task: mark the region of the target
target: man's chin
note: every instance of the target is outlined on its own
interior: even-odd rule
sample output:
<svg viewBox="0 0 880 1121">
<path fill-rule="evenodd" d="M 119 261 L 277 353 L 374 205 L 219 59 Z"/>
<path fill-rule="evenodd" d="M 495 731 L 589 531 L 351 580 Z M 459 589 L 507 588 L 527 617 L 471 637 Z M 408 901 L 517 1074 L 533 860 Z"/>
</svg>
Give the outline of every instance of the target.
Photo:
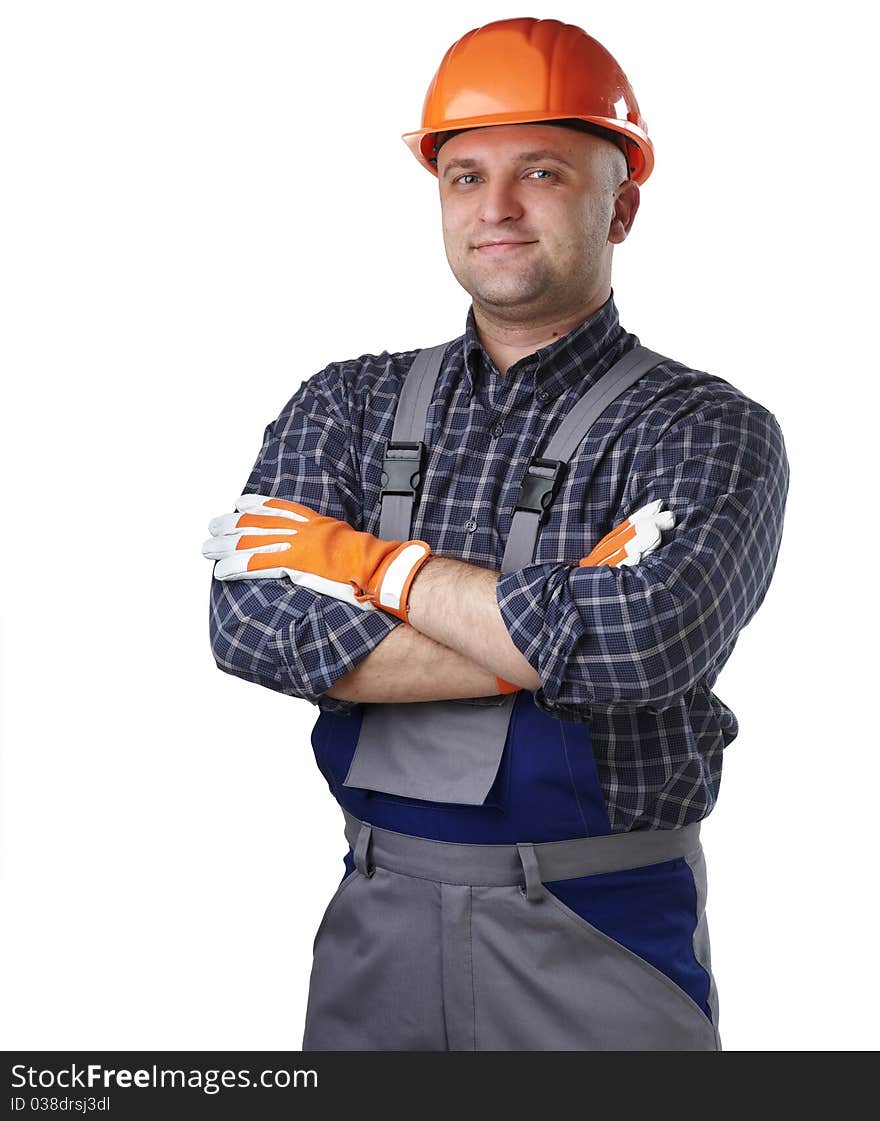
<svg viewBox="0 0 880 1121">
<path fill-rule="evenodd" d="M 541 301 L 542 294 L 541 290 L 518 287 L 490 286 L 480 286 L 469 291 L 474 302 L 493 309 L 533 309 L 536 304 Z"/>
</svg>

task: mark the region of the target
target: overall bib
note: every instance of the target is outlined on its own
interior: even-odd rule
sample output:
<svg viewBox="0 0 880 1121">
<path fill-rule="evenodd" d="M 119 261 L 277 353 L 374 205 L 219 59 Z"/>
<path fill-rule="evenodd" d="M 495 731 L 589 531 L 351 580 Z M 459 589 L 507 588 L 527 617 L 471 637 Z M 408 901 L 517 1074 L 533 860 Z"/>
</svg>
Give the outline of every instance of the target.
<svg viewBox="0 0 880 1121">
<path fill-rule="evenodd" d="M 321 712 L 311 735 L 316 761 L 343 813 L 348 847 L 345 875 L 329 903 L 315 937 L 303 1050 L 721 1050 L 705 911 L 706 871 L 697 822 L 683 828 L 612 833 L 592 751 L 589 725 L 553 718 L 536 706 L 528 690 L 512 694 L 461 700 L 362 705 L 348 714 Z M 627 353 L 576 402 L 540 456 L 531 457 L 520 491 L 500 571 L 507 574 L 533 562 L 539 529 L 569 462 L 594 422 L 617 397 L 665 356 L 638 346 Z M 448 343 L 420 351 L 405 379 L 384 461 L 380 539 L 410 539 L 412 512 L 425 462 L 426 415 Z"/>
</svg>

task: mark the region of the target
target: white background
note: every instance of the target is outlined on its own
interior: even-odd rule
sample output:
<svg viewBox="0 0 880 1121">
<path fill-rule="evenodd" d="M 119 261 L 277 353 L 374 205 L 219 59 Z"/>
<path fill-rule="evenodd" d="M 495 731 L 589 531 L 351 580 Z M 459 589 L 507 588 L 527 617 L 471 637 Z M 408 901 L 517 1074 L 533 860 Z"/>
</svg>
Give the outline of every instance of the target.
<svg viewBox="0 0 880 1121">
<path fill-rule="evenodd" d="M 218 671 L 207 640 L 210 565 L 199 552 L 211 516 L 231 510 L 260 448 L 263 430 L 304 380 L 333 360 L 430 345 L 462 332 L 469 299 L 452 276 L 443 253 L 436 180 L 415 162 L 399 134 L 418 127 L 425 90 L 446 48 L 470 28 L 523 13 L 577 23 L 611 49 L 632 80 L 658 156 L 629 240 L 615 251 L 614 288 L 622 323 L 648 346 L 726 378 L 778 415 L 793 471 L 782 549 L 771 589 L 715 688 L 740 719 L 741 732 L 726 754 L 720 802 L 703 827 L 710 879 L 708 910 L 725 1050 L 859 1050 L 876 1048 L 877 745 L 875 647 L 876 282 L 874 41 L 848 4 L 540 3 L 528 9 L 450 0 L 425 14 L 389 4 L 39 2 L 5 3 L 0 20 L 3 544 L 0 554 L 0 780 L 2 784 L 2 1047 L 32 1049 L 299 1049 L 314 933 L 343 869 L 342 817 L 314 763 L 308 738 L 318 709 Z"/>
</svg>

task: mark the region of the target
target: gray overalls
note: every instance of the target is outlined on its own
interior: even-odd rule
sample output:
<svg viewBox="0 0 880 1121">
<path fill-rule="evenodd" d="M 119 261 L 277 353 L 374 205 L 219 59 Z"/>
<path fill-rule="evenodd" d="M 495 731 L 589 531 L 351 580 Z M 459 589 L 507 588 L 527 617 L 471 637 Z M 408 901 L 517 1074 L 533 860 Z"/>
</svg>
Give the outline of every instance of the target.
<svg viewBox="0 0 880 1121">
<path fill-rule="evenodd" d="M 303 1050 L 720 1050 L 717 1001 L 705 914 L 706 872 L 697 822 L 683 828 L 612 833 L 593 758 L 589 724 L 556 719 L 536 707 L 530 691 L 464 700 L 360 705 L 347 714 L 321 712 L 311 736 L 317 762 L 344 814 L 347 872 L 329 903 L 315 937 Z M 542 452 L 528 463 L 500 570 L 506 574 L 533 562 L 539 527 L 569 462 L 593 423 L 618 396 L 665 356 L 636 346 L 581 397 Z M 427 459 L 423 440 L 427 413 L 447 343 L 420 351 L 405 379 L 384 461 L 380 539 L 410 539 L 412 510 Z"/>
</svg>

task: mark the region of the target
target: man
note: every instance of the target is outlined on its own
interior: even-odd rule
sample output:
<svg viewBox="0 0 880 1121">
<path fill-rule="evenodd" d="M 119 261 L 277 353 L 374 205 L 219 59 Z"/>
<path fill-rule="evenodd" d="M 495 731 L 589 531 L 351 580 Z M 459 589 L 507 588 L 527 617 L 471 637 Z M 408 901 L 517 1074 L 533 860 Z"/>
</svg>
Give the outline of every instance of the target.
<svg viewBox="0 0 880 1121">
<path fill-rule="evenodd" d="M 705 915 L 706 877 L 698 826 L 717 800 L 723 748 L 738 734 L 735 715 L 710 691 L 740 632 L 764 599 L 779 551 L 789 468 L 776 417 L 723 380 L 647 350 L 620 326 L 611 286 L 612 251 L 630 233 L 654 151 L 627 79 L 608 52 L 579 28 L 551 20 L 513 19 L 475 28 L 449 49 L 428 91 L 421 129 L 404 137 L 421 164 L 437 175 L 447 259 L 472 301 L 463 336 L 437 347 L 334 363 L 304 383 L 271 425 L 236 512 L 212 521 L 212 647 L 220 668 L 321 706 L 312 739 L 317 761 L 345 817 L 346 872 L 316 934 L 303 1050 L 719 1050 L 718 1009 Z"/>
</svg>

